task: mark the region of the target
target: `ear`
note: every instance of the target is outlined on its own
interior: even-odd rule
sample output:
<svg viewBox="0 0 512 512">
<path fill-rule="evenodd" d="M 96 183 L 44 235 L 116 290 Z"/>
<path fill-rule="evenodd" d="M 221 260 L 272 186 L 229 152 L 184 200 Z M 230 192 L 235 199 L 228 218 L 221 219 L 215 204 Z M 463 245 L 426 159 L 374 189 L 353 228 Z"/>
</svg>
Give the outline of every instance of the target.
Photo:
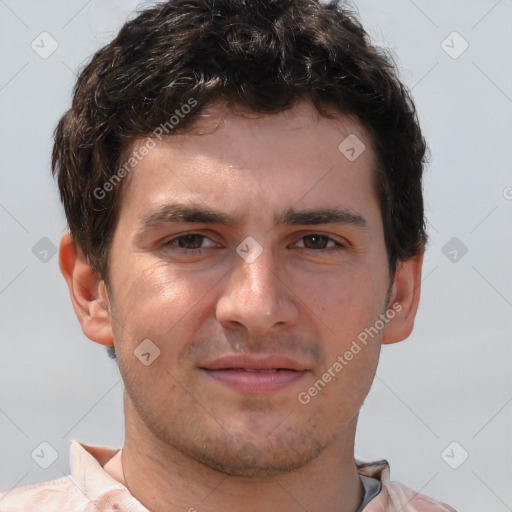
<svg viewBox="0 0 512 512">
<path fill-rule="evenodd" d="M 404 340 L 411 334 L 419 302 L 421 285 L 421 274 L 424 251 L 421 253 L 403 262 L 399 262 L 388 304 L 388 311 L 394 311 L 395 315 L 392 317 L 388 314 L 390 318 L 383 331 L 382 344 L 391 344 Z"/>
<path fill-rule="evenodd" d="M 105 283 L 89 264 L 80 247 L 74 242 L 68 230 L 61 238 L 59 253 L 59 266 L 68 286 L 72 304 L 84 334 L 90 339 L 103 345 L 115 345 L 110 321 L 110 304 Z"/>
</svg>

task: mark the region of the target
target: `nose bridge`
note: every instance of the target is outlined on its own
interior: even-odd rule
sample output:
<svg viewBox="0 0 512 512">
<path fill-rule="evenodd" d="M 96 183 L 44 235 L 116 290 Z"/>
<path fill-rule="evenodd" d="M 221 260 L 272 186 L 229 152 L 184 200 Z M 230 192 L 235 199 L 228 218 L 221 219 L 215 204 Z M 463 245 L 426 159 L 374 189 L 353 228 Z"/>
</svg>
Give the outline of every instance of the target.
<svg viewBox="0 0 512 512">
<path fill-rule="evenodd" d="M 217 319 L 226 327 L 243 326 L 253 334 L 262 335 L 275 325 L 290 322 L 296 317 L 295 307 L 287 295 L 277 276 L 278 272 L 277 268 L 279 264 L 269 248 L 265 248 L 254 259 L 241 256 L 236 260 L 231 274 L 217 305 Z"/>
<path fill-rule="evenodd" d="M 273 308 L 278 299 L 277 280 L 275 273 L 275 262 L 271 250 L 267 248 L 260 253 L 254 260 L 244 260 L 237 262 L 236 268 L 234 272 L 233 279 L 231 283 L 242 302 L 246 301 L 248 306 L 265 309 L 265 303 L 268 307 Z"/>
</svg>

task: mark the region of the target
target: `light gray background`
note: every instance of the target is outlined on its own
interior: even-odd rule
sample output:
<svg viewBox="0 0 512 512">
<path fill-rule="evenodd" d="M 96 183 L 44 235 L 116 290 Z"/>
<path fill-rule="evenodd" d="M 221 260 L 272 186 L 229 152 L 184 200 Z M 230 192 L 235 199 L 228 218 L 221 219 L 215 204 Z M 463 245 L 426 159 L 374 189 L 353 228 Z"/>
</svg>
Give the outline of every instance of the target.
<svg viewBox="0 0 512 512">
<path fill-rule="evenodd" d="M 406 342 L 384 347 L 376 379 L 361 412 L 356 448 L 357 457 L 374 460 L 386 457 L 392 467 L 392 479 L 468 512 L 512 510 L 512 386 L 511 357 L 512 272 L 510 267 L 512 206 L 512 37 L 512 4 L 511 0 L 451 1 L 401 0 L 385 1 L 370 0 L 355 3 L 373 40 L 395 52 L 403 81 L 412 89 L 433 157 L 425 176 L 425 192 L 431 242 L 424 265 L 422 298 L 414 332 Z M 76 71 L 98 47 L 109 41 L 139 2 L 127 0 L 57 1 L 0 0 L 0 68 L 1 162 L 0 217 L 2 240 L 0 287 L 2 327 L 0 390 L 0 490 L 59 477 L 69 472 L 68 445 L 70 439 L 119 448 L 123 441 L 122 382 L 115 363 L 107 358 L 104 348 L 88 340 L 82 333 L 70 303 L 67 288 L 59 270 L 56 255 L 42 263 L 31 250 L 45 236 L 57 247 L 66 225 L 49 165 L 53 129 L 70 101 Z M 51 444 L 60 456 L 47 470 L 40 468 L 30 456 L 43 440 Z M 48 59 L 41 58 L 30 46 L 46 30 L 60 45 Z M 441 45 L 454 30 L 470 45 L 458 58 L 451 58 Z M 455 236 L 469 251 L 454 263 L 441 250 Z M 466 449 L 470 457 L 455 470 L 440 455 L 453 440 L 459 444 L 444 457 L 456 466 Z M 451 35 L 444 44 L 453 55 L 463 49 L 464 40 Z"/>
</svg>

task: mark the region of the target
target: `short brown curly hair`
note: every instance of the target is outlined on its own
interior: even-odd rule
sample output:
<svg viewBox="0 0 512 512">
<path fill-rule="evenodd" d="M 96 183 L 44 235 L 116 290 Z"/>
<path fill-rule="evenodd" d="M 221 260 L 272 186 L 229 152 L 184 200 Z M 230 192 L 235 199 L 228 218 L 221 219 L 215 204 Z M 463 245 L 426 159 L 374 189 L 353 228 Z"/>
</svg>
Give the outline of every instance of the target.
<svg viewBox="0 0 512 512">
<path fill-rule="evenodd" d="M 427 147 L 421 132 L 414 104 L 409 92 L 399 80 L 395 64 L 389 53 L 373 46 L 354 12 L 334 1 L 327 4 L 314 0 L 172 0 L 143 11 L 124 25 L 115 39 L 97 52 L 80 74 L 76 83 L 71 107 L 60 120 L 56 129 L 52 158 L 52 173 L 58 176 L 58 186 L 72 237 L 82 249 L 91 265 L 108 284 L 108 256 L 126 180 L 111 182 L 120 171 L 124 153 L 137 138 L 150 135 L 193 99 L 194 106 L 169 133 L 185 133 L 204 108 L 223 98 L 254 112 L 270 114 L 288 109 L 306 96 L 323 116 L 329 117 L 325 107 L 334 106 L 339 112 L 356 117 L 372 134 L 378 164 L 375 174 L 390 270 L 393 276 L 398 261 L 404 261 L 424 249 L 427 240 L 422 195 L 422 175 Z M 107 183 L 112 183 L 108 194 L 97 192 Z"/>
</svg>

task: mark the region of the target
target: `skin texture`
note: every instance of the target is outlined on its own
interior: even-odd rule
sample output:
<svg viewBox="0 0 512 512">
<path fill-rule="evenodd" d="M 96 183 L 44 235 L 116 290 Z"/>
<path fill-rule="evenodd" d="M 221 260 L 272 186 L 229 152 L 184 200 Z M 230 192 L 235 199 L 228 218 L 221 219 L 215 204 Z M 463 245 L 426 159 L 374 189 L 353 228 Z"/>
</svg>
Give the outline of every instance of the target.
<svg viewBox="0 0 512 512">
<path fill-rule="evenodd" d="M 67 234 L 61 239 L 60 266 L 69 287 L 73 305 L 85 335 L 103 345 L 115 345 L 124 388 L 126 435 L 124 447 L 105 467 L 150 510 L 202 510 L 294 511 L 298 510 L 355 511 L 363 498 L 353 454 L 357 414 L 370 388 L 377 367 L 381 344 L 401 341 L 411 333 L 419 299 L 422 255 L 400 263 L 391 288 L 381 216 L 373 181 L 375 159 L 370 135 L 355 121 L 340 115 L 335 121 L 320 117 L 310 104 L 303 101 L 284 113 L 268 116 L 237 116 L 221 105 L 211 107 L 211 117 L 198 121 L 196 133 L 169 137 L 160 143 L 131 171 L 111 249 L 109 291 Z M 282 389 L 267 393 L 241 393 L 213 379 L 201 367 L 216 357 L 241 353 L 256 357 L 279 354 L 293 359 L 307 370 L 300 379 Z M 235 225 L 173 222 L 141 230 L 140 218 L 159 207 L 178 202 L 219 211 L 240 221 Z M 360 333 L 371 326 L 395 302 L 402 307 L 378 335 L 374 336 L 308 404 L 299 403 L 298 394 L 309 389 L 349 348 Z M 292 225 L 276 224 L 275 217 L 290 207 L 296 210 L 335 208 L 345 210 L 366 220 L 366 228 L 347 224 Z M 366 146 L 364 153 L 350 162 L 337 148 L 349 134 L 355 134 Z M 147 367 L 134 354 L 135 348 L 147 338 L 160 349 L 160 355 Z M 263 251 L 253 262 L 245 261 L 235 250 L 248 237 L 253 237 Z M 191 232 L 205 237 L 185 238 Z"/>
</svg>

